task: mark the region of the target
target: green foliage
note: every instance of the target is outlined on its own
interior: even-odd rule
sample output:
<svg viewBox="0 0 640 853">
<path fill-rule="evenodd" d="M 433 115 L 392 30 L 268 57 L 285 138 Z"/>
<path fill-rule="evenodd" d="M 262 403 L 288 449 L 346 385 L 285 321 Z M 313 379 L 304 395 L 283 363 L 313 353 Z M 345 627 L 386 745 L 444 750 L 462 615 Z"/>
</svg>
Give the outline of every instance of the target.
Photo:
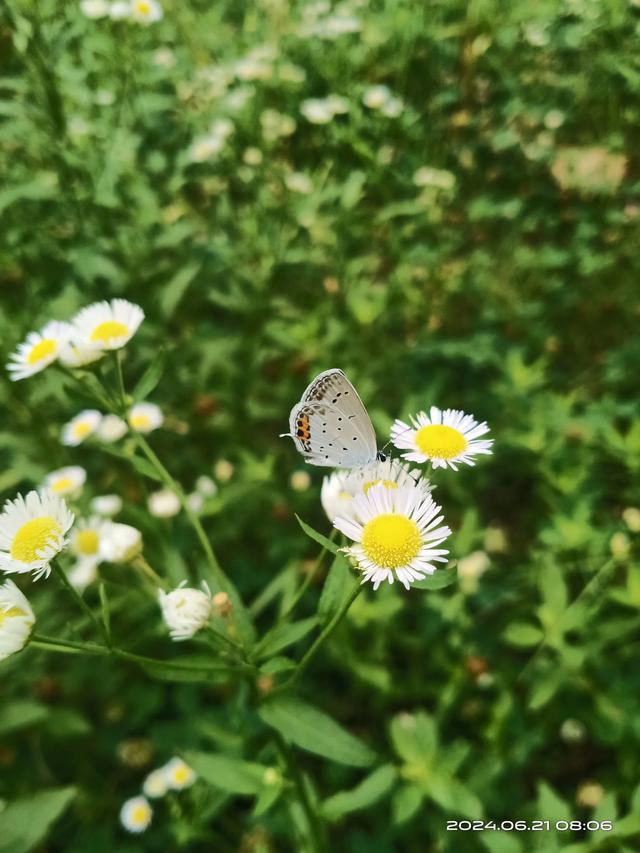
<svg viewBox="0 0 640 853">
<path fill-rule="evenodd" d="M 163 20 L 146 25 L 83 14 L 77 0 L 7 0 L 0 10 L 2 53 L 0 76 L 0 335 L 3 364 L 27 333 L 95 301 L 121 296 L 141 305 L 147 317 L 121 359 L 129 401 L 155 400 L 166 418 L 148 442 L 188 498 L 202 474 L 217 481 L 195 513 L 229 581 L 222 582 L 185 510 L 168 520 L 150 517 L 146 498 L 168 481 L 132 438 L 62 447 L 59 429 L 82 408 L 106 408 L 118 395 L 114 360 L 107 358 L 74 380 L 54 366 L 21 383 L 0 379 L 0 493 L 3 501 L 37 486 L 51 469 L 74 464 L 87 468 L 87 486 L 72 508 L 80 518 L 92 515 L 91 497 L 116 492 L 125 502 L 118 520 L 142 530 L 145 558 L 167 587 L 207 585 L 230 596 L 231 614 L 216 610 L 209 630 L 174 646 L 160 620 L 156 584 L 139 565 L 103 565 L 83 595 L 112 644 L 104 649 L 100 632 L 54 581 L 14 576 L 33 606 L 40 641 L 0 665 L 0 851 L 261 850 L 490 853 L 628 853 L 640 849 L 640 724 L 638 720 L 639 521 L 624 511 L 639 506 L 638 321 L 640 9 L 626 0 L 422 2 L 407 0 L 360 2 L 163 0 Z M 382 448 L 392 421 L 433 405 L 462 409 L 490 424 L 495 452 L 458 471 L 426 470 L 450 528 L 451 563 L 411 588 L 367 585 L 298 679 L 296 666 L 341 611 L 357 578 L 319 504 L 323 471 L 303 465 L 285 431 L 291 406 L 314 374 L 333 365 L 346 369 L 370 411 Z M 154 820 L 144 836 L 126 836 L 117 819 L 123 800 L 139 793 L 147 772 L 182 754 L 200 775 L 196 785 L 153 802 Z M 613 831 L 446 831 L 446 820 L 614 820 Z M 347 99 L 347 109 L 320 124 L 306 118 L 304 102 L 333 95 Z M 396 113 L 366 105 L 368 88 L 379 84 L 402 102 Z M 232 132 L 212 146 L 219 122 L 232 122 Z"/>
</svg>

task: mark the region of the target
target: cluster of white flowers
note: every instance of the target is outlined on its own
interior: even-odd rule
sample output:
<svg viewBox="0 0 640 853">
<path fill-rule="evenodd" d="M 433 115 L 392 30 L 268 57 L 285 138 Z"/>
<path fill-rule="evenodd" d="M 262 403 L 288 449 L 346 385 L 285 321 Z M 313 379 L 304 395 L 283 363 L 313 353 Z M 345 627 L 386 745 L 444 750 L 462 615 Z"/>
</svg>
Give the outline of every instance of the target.
<svg viewBox="0 0 640 853">
<path fill-rule="evenodd" d="M 313 98 L 304 100 L 300 106 L 300 112 L 310 123 L 321 125 L 330 123 L 337 115 L 345 114 L 349 112 L 349 101 L 344 97 L 335 94 L 331 94 L 324 98 Z"/>
<path fill-rule="evenodd" d="M 110 2 L 106 0 L 81 0 L 80 9 L 87 18 L 94 19 L 110 18 L 114 20 L 130 20 L 138 23 L 147 24 L 159 21 L 163 16 L 162 6 L 155 0 L 114 0 Z"/>
<path fill-rule="evenodd" d="M 452 532 L 444 523 L 440 506 L 435 503 L 431 494 L 433 486 L 420 472 L 399 461 L 387 459 L 362 468 L 334 472 L 323 480 L 321 499 L 324 510 L 334 526 L 355 543 L 344 549 L 363 574 L 363 582 L 372 581 L 375 590 L 385 580 L 392 584 L 397 578 L 406 588 L 435 571 L 434 562 L 447 562 L 448 551 L 439 547 Z M 476 422 L 473 417 L 456 410 L 440 410 L 433 406 L 428 414 L 421 412 L 411 419 L 411 426 L 397 419 L 391 428 L 391 438 L 406 460 L 456 470 L 459 464 L 474 465 L 474 455 L 491 453 L 492 441 L 479 438 L 489 431 L 487 424 Z M 485 553 L 477 552 L 460 562 L 466 592 L 474 591 L 477 580 L 490 564 Z"/>
<path fill-rule="evenodd" d="M 192 162 L 200 163 L 210 159 L 221 153 L 225 147 L 228 139 L 234 132 L 234 124 L 229 118 L 219 118 L 212 123 L 207 133 L 195 139 L 189 150 L 189 157 Z"/>
<path fill-rule="evenodd" d="M 377 110 L 387 117 L 392 118 L 398 117 L 404 109 L 403 101 L 399 97 L 395 96 L 387 86 L 383 85 L 375 85 L 367 88 L 363 93 L 362 100 L 365 106 L 373 110 Z"/>
<path fill-rule="evenodd" d="M 140 402 L 131 407 L 127 415 L 127 421 L 114 414 L 104 414 L 94 409 L 83 410 L 63 426 L 61 432 L 61 440 L 62 444 L 73 447 L 78 446 L 93 436 L 106 443 L 115 443 L 127 433 L 129 427 L 137 432 L 148 433 L 162 426 L 164 417 L 160 407 L 153 403 L 145 402 Z"/>
<path fill-rule="evenodd" d="M 137 330 L 144 318 L 144 313 L 140 307 L 123 299 L 114 299 L 109 302 L 105 301 L 92 304 L 83 309 L 69 322 L 50 321 L 39 332 L 30 332 L 13 353 L 7 366 L 11 379 L 15 381 L 32 376 L 57 361 L 69 368 L 83 367 L 101 358 L 109 350 L 116 350 L 126 345 Z"/>
<path fill-rule="evenodd" d="M 151 823 L 153 816 L 153 810 L 149 800 L 162 798 L 170 791 L 181 791 L 193 785 L 197 778 L 195 771 L 179 757 L 174 757 L 165 765 L 152 771 L 146 777 L 143 784 L 143 794 L 129 799 L 123 804 L 120 813 L 120 820 L 122 825 L 128 832 L 136 834 L 144 832 Z"/>
<path fill-rule="evenodd" d="M 307 38 L 315 37 L 327 40 L 334 40 L 341 36 L 358 33 L 362 28 L 362 22 L 354 13 L 352 9 L 353 4 L 345 3 L 340 4 L 332 9 L 331 4 L 325 0 L 318 0 L 318 2 L 308 3 L 303 7 L 303 19 L 298 31 L 300 36 Z"/>
</svg>

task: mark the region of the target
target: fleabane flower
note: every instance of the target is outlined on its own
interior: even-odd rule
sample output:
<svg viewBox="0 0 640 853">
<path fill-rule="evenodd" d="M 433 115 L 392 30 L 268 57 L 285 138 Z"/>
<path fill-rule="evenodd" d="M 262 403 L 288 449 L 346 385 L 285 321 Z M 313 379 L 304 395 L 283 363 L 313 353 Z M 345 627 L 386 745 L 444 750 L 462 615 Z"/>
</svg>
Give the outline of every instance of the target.
<svg viewBox="0 0 640 853">
<path fill-rule="evenodd" d="M 102 419 L 97 430 L 97 437 L 104 442 L 108 443 L 112 443 L 117 441 L 125 435 L 128 430 L 127 423 L 121 418 L 113 414 L 107 414 Z"/>
<path fill-rule="evenodd" d="M 105 517 L 111 517 L 118 514 L 121 510 L 123 505 L 122 500 L 118 495 L 112 494 L 100 495 L 93 498 L 91 502 L 91 510 L 98 515 Z"/>
<path fill-rule="evenodd" d="M 371 486 L 383 484 L 387 489 L 396 489 L 403 486 L 413 486 L 428 494 L 433 488 L 430 482 L 418 471 L 396 460 L 386 459 L 361 468 L 335 472 L 324 478 L 321 490 L 321 503 L 330 521 L 337 517 L 350 517 L 353 512 L 353 499 L 360 494 L 367 494 Z"/>
<path fill-rule="evenodd" d="M 150 804 L 145 796 L 136 796 L 126 801 L 123 805 L 120 812 L 120 820 L 122 825 L 128 832 L 137 834 L 145 831 L 151 823 L 153 812 Z"/>
<path fill-rule="evenodd" d="M 109 4 L 104 0 L 81 0 L 80 5 L 81 12 L 88 18 L 93 19 L 97 19 L 107 16 L 109 9 Z"/>
<path fill-rule="evenodd" d="M 45 477 L 44 487 L 61 496 L 76 497 L 80 494 L 85 483 L 87 474 L 85 469 L 79 466 L 67 466 L 51 472 Z"/>
<path fill-rule="evenodd" d="M 441 507 L 435 504 L 430 494 L 414 486 L 402 486 L 392 490 L 381 483 L 369 488 L 367 492 L 357 495 L 353 500 L 353 517 L 336 517 L 333 525 L 357 544 L 343 550 L 356 561 L 363 574 L 363 583 L 370 580 L 376 590 L 383 580 L 393 583 L 396 578 L 408 589 L 413 581 L 420 580 L 436 571 L 431 561 L 446 562 L 448 551 L 437 547 L 451 534 L 450 528 L 442 524 Z"/>
<path fill-rule="evenodd" d="M 35 621 L 35 617 L 27 599 L 11 580 L 7 580 L 0 588 L 0 661 L 23 649 L 28 640 Z"/>
<path fill-rule="evenodd" d="M 153 770 L 149 773 L 145 779 L 142 787 L 144 795 L 150 798 L 158 798 L 162 797 L 168 792 L 169 788 L 164 767 Z"/>
<path fill-rule="evenodd" d="M 104 356 L 104 350 L 85 344 L 87 343 L 80 344 L 71 339 L 60 351 L 59 356 L 59 360 L 65 367 L 74 368 L 80 368 L 95 362 Z"/>
<path fill-rule="evenodd" d="M 63 426 L 61 434 L 61 443 L 67 446 L 78 446 L 89 437 L 97 431 L 103 416 L 99 411 L 92 409 L 88 410 L 84 410 Z"/>
<path fill-rule="evenodd" d="M 50 561 L 69 543 L 66 534 L 73 524 L 74 516 L 68 509 L 64 501 L 48 489 L 39 493 L 35 491 L 29 492 L 25 498 L 19 494 L 14 500 L 6 502 L 0 515 L 0 570 L 9 573 L 20 573 L 33 572 L 34 580 L 50 574 Z"/>
<path fill-rule="evenodd" d="M 38 332 L 30 332 L 23 343 L 19 345 L 10 357 L 7 367 L 11 381 L 17 381 L 29 377 L 43 370 L 56 360 L 69 339 L 70 331 L 68 324 L 55 321 L 50 321 Z"/>
<path fill-rule="evenodd" d="M 194 770 L 180 758 L 176 757 L 168 762 L 162 769 L 168 786 L 173 790 L 181 790 L 190 786 L 196 781 L 197 776 Z"/>
<path fill-rule="evenodd" d="M 180 512 L 181 506 L 179 499 L 175 492 L 169 489 L 162 489 L 150 494 L 147 501 L 148 508 L 151 515 L 158 518 L 169 518 L 175 516 Z"/>
<path fill-rule="evenodd" d="M 102 548 L 102 542 L 108 534 L 111 524 L 108 520 L 97 517 L 93 517 L 86 519 L 81 519 L 74 528 L 70 538 L 70 549 L 77 559 L 76 563 L 69 573 L 69 579 L 74 587 L 82 591 L 98 578 L 97 567 L 103 559 Z"/>
<path fill-rule="evenodd" d="M 105 301 L 94 303 L 82 309 L 72 320 L 76 340 L 79 346 L 83 346 L 97 350 L 116 350 L 125 346 L 135 333 L 145 316 L 143 310 L 137 305 L 123 299 L 113 299 L 109 302 Z"/>
<path fill-rule="evenodd" d="M 156 22 L 163 18 L 163 10 L 159 3 L 154 0 L 132 0 L 131 7 L 131 18 L 137 22 L 146 24 Z"/>
<path fill-rule="evenodd" d="M 100 540 L 100 550 L 101 558 L 111 563 L 126 563 L 132 560 L 142 552 L 142 535 L 140 531 L 132 526 L 120 523 L 111 522 L 104 530 Z"/>
<path fill-rule="evenodd" d="M 461 411 L 448 409 L 443 411 L 432 405 L 429 415 L 422 411 L 411 419 L 411 426 L 400 420 L 396 420 L 391 429 L 391 439 L 398 449 L 406 451 L 403 455 L 405 459 L 421 463 L 430 461 L 433 467 L 450 467 L 456 470 L 459 462 L 474 466 L 473 457 L 478 454 L 491 454 L 492 440 L 479 440 L 479 437 L 489 432 L 489 426 L 484 422 L 479 424 L 471 415 L 467 415 Z"/>
<path fill-rule="evenodd" d="M 159 601 L 163 618 L 169 630 L 171 638 L 175 641 L 182 641 L 192 638 L 208 621 L 211 614 L 212 604 L 211 594 L 207 586 L 203 583 L 203 591 L 181 585 L 176 589 L 168 593 L 159 590 Z"/>
<path fill-rule="evenodd" d="M 155 404 L 146 402 L 142 402 L 134 405 L 130 410 L 128 414 L 128 422 L 130 427 L 137 432 L 148 433 L 162 426 L 164 419 L 161 409 Z"/>
</svg>

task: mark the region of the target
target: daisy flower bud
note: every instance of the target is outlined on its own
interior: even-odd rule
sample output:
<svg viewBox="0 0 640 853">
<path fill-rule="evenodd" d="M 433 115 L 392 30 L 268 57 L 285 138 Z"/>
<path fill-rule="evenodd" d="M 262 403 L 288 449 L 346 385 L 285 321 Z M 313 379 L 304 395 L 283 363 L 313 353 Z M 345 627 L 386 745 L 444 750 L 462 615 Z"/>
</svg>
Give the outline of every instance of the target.
<svg viewBox="0 0 640 853">
<path fill-rule="evenodd" d="M 221 482 L 227 482 L 233 477 L 234 469 L 232 463 L 225 459 L 221 459 L 214 465 L 214 476 Z"/>
<path fill-rule="evenodd" d="M 143 784 L 143 791 L 144 795 L 150 798 L 159 798 L 164 796 L 167 792 L 169 788 L 165 768 L 158 768 L 147 775 Z"/>
<path fill-rule="evenodd" d="M 13 500 L 5 503 L 0 519 L 0 571 L 7 573 L 20 573 L 33 572 L 35 580 L 50 573 L 50 561 L 69 543 L 65 535 L 73 524 L 74 516 L 68 509 L 64 501 L 52 492 L 46 490 L 39 493 L 35 491 L 29 492 L 25 498 L 20 494 Z"/>
<path fill-rule="evenodd" d="M 206 497 L 213 497 L 217 492 L 217 487 L 215 482 L 212 478 L 205 475 L 202 475 L 197 478 L 195 485 L 196 491 Z"/>
<path fill-rule="evenodd" d="M 106 529 L 100 543 L 100 550 L 103 560 L 114 563 L 128 563 L 142 552 L 142 535 L 139 530 L 129 525 L 111 522 Z"/>
<path fill-rule="evenodd" d="M 640 532 L 640 509 L 633 507 L 626 507 L 622 513 L 622 518 L 629 529 L 633 532 Z"/>
<path fill-rule="evenodd" d="M 122 825 L 128 832 L 137 834 L 145 831 L 151 823 L 153 812 L 148 800 L 143 796 L 137 796 L 126 801 L 123 805 L 120 812 L 120 820 Z"/>
<path fill-rule="evenodd" d="M 30 332 L 24 342 L 20 344 L 11 356 L 7 368 L 11 381 L 17 381 L 31 376 L 43 370 L 58 358 L 61 351 L 66 345 L 70 335 L 70 329 L 69 324 L 51 321 L 38 332 Z"/>
<path fill-rule="evenodd" d="M 406 460 L 422 463 L 430 461 L 433 467 L 450 467 L 457 471 L 457 464 L 462 463 L 474 466 L 473 457 L 478 454 L 490 454 L 493 440 L 479 440 L 479 437 L 489 432 L 489 428 L 486 423 L 479 423 L 471 416 L 457 410 L 448 409 L 443 411 L 432 405 L 429 416 L 424 411 L 411 418 L 411 426 L 400 420 L 395 421 L 391 430 L 391 439 L 398 449 L 408 451 L 402 454 Z"/>
<path fill-rule="evenodd" d="M 215 594 L 212 600 L 214 609 L 217 615 L 223 618 L 227 618 L 231 613 L 233 609 L 233 605 L 231 600 L 227 593 L 222 591 Z"/>
<path fill-rule="evenodd" d="M 182 585 L 171 592 L 159 591 L 159 601 L 163 618 L 169 630 L 171 638 L 175 641 L 183 641 L 191 638 L 206 625 L 211 615 L 212 601 L 209 589 L 203 584 L 204 591 L 186 587 Z"/>
<path fill-rule="evenodd" d="M 77 415 L 62 428 L 61 437 L 61 442 L 66 446 L 78 446 L 97 431 L 103 416 L 99 411 L 91 409 L 82 411 Z"/>
<path fill-rule="evenodd" d="M 158 518 L 169 518 L 174 516 L 179 513 L 181 506 L 178 496 L 171 490 L 167 489 L 163 489 L 150 494 L 147 503 L 150 514 Z"/>
<path fill-rule="evenodd" d="M 97 350 L 114 350 L 119 349 L 126 345 L 136 332 L 145 316 L 143 310 L 137 305 L 122 299 L 114 299 L 109 302 L 105 301 L 93 303 L 80 311 L 72 320 L 75 338 L 79 346 L 83 346 Z"/>
<path fill-rule="evenodd" d="M 79 496 L 85 483 L 87 474 L 85 469 L 79 466 L 68 466 L 49 473 L 45 478 L 44 487 L 61 496 L 75 498 Z"/>
<path fill-rule="evenodd" d="M 291 476 L 290 481 L 292 489 L 296 491 L 305 491 L 311 486 L 311 477 L 307 471 L 302 470 L 294 472 Z"/>
<path fill-rule="evenodd" d="M 118 495 L 112 494 L 97 496 L 91 500 L 91 509 L 98 515 L 105 517 L 111 517 L 119 513 L 122 508 L 122 500 Z"/>
<path fill-rule="evenodd" d="M 177 757 L 170 760 L 163 769 L 168 787 L 173 790 L 181 790 L 190 786 L 196 781 L 197 776 L 194 770 L 190 767 L 181 759 Z"/>
<path fill-rule="evenodd" d="M 136 431 L 142 433 L 149 433 L 163 425 L 164 418 L 161 409 L 155 404 L 144 402 L 134 405 L 130 410 L 128 416 L 128 422 L 130 427 Z"/>
<path fill-rule="evenodd" d="M 125 421 L 116 415 L 112 414 L 108 414 L 103 417 L 97 429 L 97 435 L 100 440 L 107 443 L 113 443 L 123 437 L 128 430 L 128 427 Z"/>
<path fill-rule="evenodd" d="M 35 617 L 27 599 L 11 580 L 7 580 L 0 588 L 0 661 L 23 649 L 28 640 L 35 621 Z"/>
</svg>

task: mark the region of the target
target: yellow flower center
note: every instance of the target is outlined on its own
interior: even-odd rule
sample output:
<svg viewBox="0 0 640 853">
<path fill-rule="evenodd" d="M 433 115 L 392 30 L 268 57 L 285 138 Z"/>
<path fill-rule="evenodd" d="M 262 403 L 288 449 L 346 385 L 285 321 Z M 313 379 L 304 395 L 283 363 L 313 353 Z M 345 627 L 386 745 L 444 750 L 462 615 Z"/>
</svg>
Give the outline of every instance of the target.
<svg viewBox="0 0 640 853">
<path fill-rule="evenodd" d="M 363 486 L 363 490 L 366 495 L 372 486 L 383 484 L 387 489 L 396 489 L 398 485 L 396 482 L 386 479 L 378 479 L 378 480 L 366 482 Z"/>
<path fill-rule="evenodd" d="M 74 425 L 72 431 L 75 438 L 80 439 L 84 439 L 91 433 L 92 429 L 91 425 L 86 421 L 80 421 Z"/>
<path fill-rule="evenodd" d="M 148 818 L 149 809 L 146 805 L 141 804 L 137 806 L 132 810 L 131 814 L 132 824 L 141 824 L 145 823 Z"/>
<path fill-rule="evenodd" d="M 430 458 L 444 459 L 446 460 L 453 459 L 463 452 L 467 446 L 467 441 L 460 431 L 447 425 L 428 425 L 421 428 L 416 432 L 415 441 L 420 451 Z"/>
<path fill-rule="evenodd" d="M 151 421 L 149 416 L 145 414 L 135 414 L 129 417 L 129 422 L 132 428 L 137 429 L 145 429 L 151 427 Z"/>
<path fill-rule="evenodd" d="M 10 552 L 12 559 L 27 563 L 33 562 L 39 558 L 38 552 L 42 551 L 52 539 L 56 540 L 62 532 L 59 523 L 53 518 L 49 516 L 43 516 L 29 521 L 22 525 L 14 536 Z"/>
<path fill-rule="evenodd" d="M 44 339 L 34 346 L 29 353 L 27 360 L 30 365 L 33 365 L 55 354 L 57 350 L 57 341 L 53 339 Z"/>
<path fill-rule="evenodd" d="M 364 527 L 361 544 L 368 559 L 377 565 L 389 569 L 395 569 L 409 564 L 419 553 L 421 545 L 421 537 L 417 524 L 412 520 L 402 515 L 391 513 L 381 515 L 368 522 Z"/>
<path fill-rule="evenodd" d="M 136 9 L 139 14 L 146 15 L 150 14 L 151 10 L 151 4 L 143 0 L 139 0 L 136 4 Z"/>
<path fill-rule="evenodd" d="M 116 339 L 128 335 L 129 331 L 128 327 L 122 323 L 111 320 L 100 324 L 92 331 L 91 340 L 107 343 L 112 339 Z"/>
<path fill-rule="evenodd" d="M 18 607 L 12 607 L 7 610 L 3 611 L 0 610 L 0 627 L 1 627 L 5 619 L 17 616 L 26 616 L 27 614 Z"/>
<path fill-rule="evenodd" d="M 75 539 L 76 549 L 80 554 L 89 556 L 97 553 L 99 544 L 99 538 L 98 533 L 94 530 L 88 529 L 77 532 Z"/>
<path fill-rule="evenodd" d="M 189 769 L 186 767 L 179 767 L 174 770 L 173 774 L 173 778 L 175 783 L 182 784 L 188 780 L 189 776 Z"/>
<path fill-rule="evenodd" d="M 52 490 L 57 493 L 63 493 L 73 489 L 75 485 L 74 481 L 69 477 L 62 477 L 52 483 L 51 486 Z"/>
</svg>

